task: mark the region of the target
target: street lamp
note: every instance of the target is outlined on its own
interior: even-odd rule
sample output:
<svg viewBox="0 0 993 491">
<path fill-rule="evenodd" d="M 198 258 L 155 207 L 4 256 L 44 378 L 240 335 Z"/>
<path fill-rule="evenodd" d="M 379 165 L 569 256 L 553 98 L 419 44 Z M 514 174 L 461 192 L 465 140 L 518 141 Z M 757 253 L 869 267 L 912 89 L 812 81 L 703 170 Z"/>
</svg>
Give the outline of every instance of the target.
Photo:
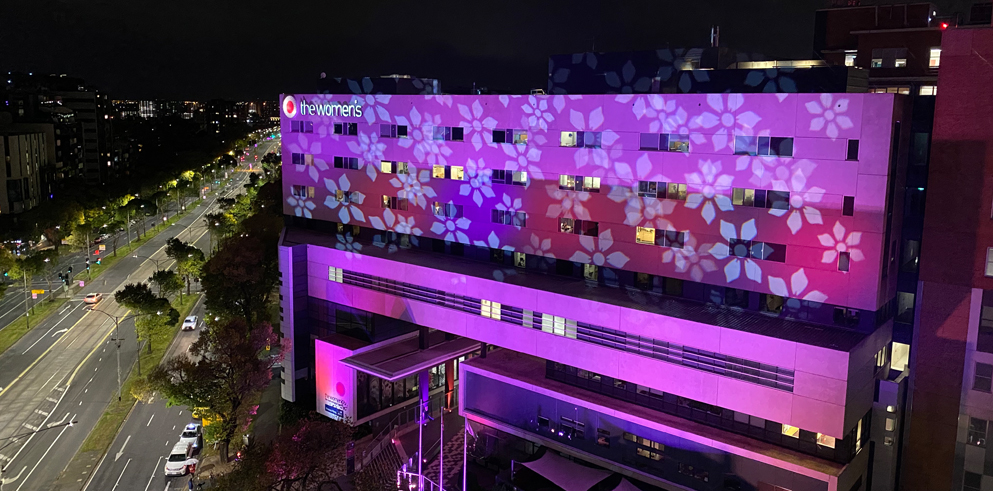
<svg viewBox="0 0 993 491">
<path fill-rule="evenodd" d="M 130 317 L 126 314 L 123 316 L 115 316 L 104 311 L 98 310 L 94 307 L 90 307 L 89 312 L 98 312 L 111 318 L 115 324 L 115 339 L 117 346 L 117 374 L 119 387 L 118 394 L 119 402 L 122 398 L 121 392 L 122 390 L 122 384 L 120 362 L 120 358 L 121 338 L 119 332 L 119 324 L 128 318 L 133 320 L 139 317 L 151 315 L 162 315 L 161 310 L 154 313 L 142 313 L 131 315 Z M 140 345 L 138 338 L 137 326 L 135 323 L 136 345 L 136 358 L 138 375 L 141 376 L 140 363 Z"/>
<path fill-rule="evenodd" d="M 140 255 L 136 254 L 132 254 L 133 259 L 134 258 L 142 258 L 153 261 L 156 265 L 156 270 L 161 269 L 159 265 L 159 261 L 161 261 L 164 259 L 157 259 L 147 256 Z"/>
</svg>

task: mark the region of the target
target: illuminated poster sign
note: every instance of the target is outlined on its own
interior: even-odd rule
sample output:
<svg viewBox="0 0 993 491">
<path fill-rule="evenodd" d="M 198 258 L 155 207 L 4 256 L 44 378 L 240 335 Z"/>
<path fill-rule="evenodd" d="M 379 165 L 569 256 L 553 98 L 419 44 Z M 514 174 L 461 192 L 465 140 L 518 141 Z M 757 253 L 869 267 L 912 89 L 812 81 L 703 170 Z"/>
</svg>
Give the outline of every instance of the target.
<svg viewBox="0 0 993 491">
<path fill-rule="evenodd" d="M 336 420 L 342 421 L 346 420 L 355 421 L 355 385 L 356 375 L 353 369 L 342 364 L 341 360 L 352 355 L 353 351 L 319 340 L 315 340 L 315 373 L 317 394 L 316 409 L 319 413 Z"/>
<path fill-rule="evenodd" d="M 288 95 L 283 98 L 282 107 L 285 117 L 292 118 L 299 114 L 304 115 L 329 116 L 344 117 L 360 117 L 363 115 L 361 103 L 356 100 L 347 104 L 337 101 L 327 101 L 309 102 L 305 99 L 301 99 L 299 103 L 293 95 Z"/>
</svg>

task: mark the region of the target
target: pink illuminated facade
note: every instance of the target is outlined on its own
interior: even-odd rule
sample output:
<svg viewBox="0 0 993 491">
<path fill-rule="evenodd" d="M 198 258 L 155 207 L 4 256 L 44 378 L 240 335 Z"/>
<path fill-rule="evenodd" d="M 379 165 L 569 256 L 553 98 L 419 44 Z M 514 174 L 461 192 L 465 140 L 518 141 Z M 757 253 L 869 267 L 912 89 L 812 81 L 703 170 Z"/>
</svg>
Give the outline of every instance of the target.
<svg viewBox="0 0 993 491">
<path fill-rule="evenodd" d="M 345 360 L 423 329 L 503 348 L 460 365 L 459 411 L 472 421 L 573 456 L 662 489 L 767 489 L 844 491 L 866 489 L 874 441 L 877 382 L 888 371 L 896 285 L 896 244 L 900 244 L 903 144 L 909 139 L 908 104 L 897 94 L 841 94 L 738 94 L 529 96 L 285 95 L 282 99 L 284 213 L 288 220 L 281 244 L 283 330 L 296 347 L 285 363 L 284 398 L 317 389 L 317 411 L 363 423 L 408 403 L 411 381 L 391 386 L 376 381 L 375 404 L 368 373 Z"/>
</svg>

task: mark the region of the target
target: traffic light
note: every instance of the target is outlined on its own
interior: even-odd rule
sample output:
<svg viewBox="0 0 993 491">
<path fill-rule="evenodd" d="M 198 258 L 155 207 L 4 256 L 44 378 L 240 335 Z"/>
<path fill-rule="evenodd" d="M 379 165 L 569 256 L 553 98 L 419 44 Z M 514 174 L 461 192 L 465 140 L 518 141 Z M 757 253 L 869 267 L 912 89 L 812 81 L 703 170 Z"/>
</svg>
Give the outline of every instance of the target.
<svg viewBox="0 0 993 491">
<path fill-rule="evenodd" d="M 69 266 L 67 272 L 69 274 L 73 273 L 72 272 L 72 268 L 73 267 Z"/>
<path fill-rule="evenodd" d="M 99 265 L 101 264 L 101 260 L 99 257 L 96 261 L 96 264 Z"/>
<path fill-rule="evenodd" d="M 87 270 L 91 269 L 90 268 L 89 259 L 88 257 L 85 261 L 85 265 Z"/>
</svg>

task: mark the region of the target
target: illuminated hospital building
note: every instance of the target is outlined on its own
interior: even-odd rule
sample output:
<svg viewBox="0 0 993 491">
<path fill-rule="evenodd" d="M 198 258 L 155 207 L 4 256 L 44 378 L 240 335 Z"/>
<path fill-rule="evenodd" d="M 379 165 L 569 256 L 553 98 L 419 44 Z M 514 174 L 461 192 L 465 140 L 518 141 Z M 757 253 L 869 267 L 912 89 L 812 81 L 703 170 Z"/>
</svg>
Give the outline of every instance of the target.
<svg viewBox="0 0 993 491">
<path fill-rule="evenodd" d="M 892 488 L 897 481 L 915 312 L 924 184 L 934 98 L 851 92 L 761 93 L 760 89 L 727 93 L 478 95 L 406 94 L 285 94 L 280 97 L 285 228 L 280 243 L 282 332 L 295 346 L 284 362 L 283 398 L 314 401 L 317 412 L 382 431 L 424 401 L 430 411 L 444 405 L 467 419 L 477 448 L 512 456 L 518 474 L 532 473 L 565 489 L 547 469 L 574 466 L 575 479 L 621 476 L 620 490 L 852 491 Z M 461 472 L 444 489 L 461 489 Z"/>
</svg>

